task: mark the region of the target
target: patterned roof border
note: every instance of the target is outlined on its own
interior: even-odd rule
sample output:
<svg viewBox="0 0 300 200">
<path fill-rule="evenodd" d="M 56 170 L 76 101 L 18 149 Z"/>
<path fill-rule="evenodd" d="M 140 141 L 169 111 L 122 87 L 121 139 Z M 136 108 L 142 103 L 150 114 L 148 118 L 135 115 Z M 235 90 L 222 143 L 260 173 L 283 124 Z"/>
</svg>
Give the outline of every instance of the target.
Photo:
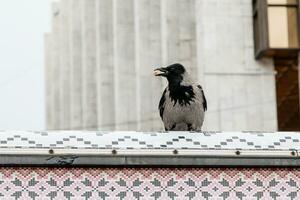
<svg viewBox="0 0 300 200">
<path fill-rule="evenodd" d="M 150 166 L 154 165 L 159 166 L 300 166 L 300 133 L 294 132 L 140 132 L 128 131 L 124 132 L 118 131 L 113 132 L 95 131 L 0 131 L 0 165 L 78 165 L 129 166 Z"/>
</svg>

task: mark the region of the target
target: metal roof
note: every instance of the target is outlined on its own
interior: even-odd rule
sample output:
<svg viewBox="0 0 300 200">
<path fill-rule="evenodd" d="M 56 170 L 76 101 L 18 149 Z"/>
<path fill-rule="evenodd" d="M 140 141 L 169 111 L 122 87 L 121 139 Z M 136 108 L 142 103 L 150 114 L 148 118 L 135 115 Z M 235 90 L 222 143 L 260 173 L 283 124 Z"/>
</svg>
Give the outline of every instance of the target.
<svg viewBox="0 0 300 200">
<path fill-rule="evenodd" d="M 92 131 L 0 131 L 0 165 L 98 165 L 113 166 L 117 165 L 124 166 L 150 166 L 154 165 L 163 166 L 300 166 L 300 133 L 292 132 L 140 132 L 128 131 L 124 132 L 118 131 L 112 132 Z"/>
</svg>

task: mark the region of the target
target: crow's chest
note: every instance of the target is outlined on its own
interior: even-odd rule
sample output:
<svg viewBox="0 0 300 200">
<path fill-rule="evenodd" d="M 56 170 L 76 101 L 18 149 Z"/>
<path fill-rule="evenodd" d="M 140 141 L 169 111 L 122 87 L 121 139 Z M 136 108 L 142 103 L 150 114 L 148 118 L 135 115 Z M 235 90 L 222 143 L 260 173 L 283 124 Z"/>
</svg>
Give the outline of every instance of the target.
<svg viewBox="0 0 300 200">
<path fill-rule="evenodd" d="M 199 113 L 201 104 L 199 101 L 198 94 L 193 92 L 193 93 L 185 91 L 186 92 L 181 93 L 180 97 L 176 98 L 177 96 L 173 97 L 171 92 L 171 95 L 169 90 L 166 94 L 167 98 L 166 99 L 165 109 L 164 116 L 168 119 L 166 120 L 177 121 L 184 121 L 188 118 L 193 118 L 197 112 L 198 113 Z"/>
<path fill-rule="evenodd" d="M 181 87 L 172 88 L 174 89 L 169 88 L 168 94 L 167 94 L 169 98 L 168 98 L 173 104 L 174 108 L 176 106 L 180 107 L 181 105 L 182 107 L 191 105 L 194 101 L 196 97 L 195 91 L 194 91 L 192 86 L 179 86 Z"/>
<path fill-rule="evenodd" d="M 165 113 L 166 114 L 170 116 L 169 114 L 174 115 L 186 115 L 188 113 L 193 112 L 197 105 L 194 101 L 189 104 L 185 105 L 181 105 L 177 103 L 177 104 L 174 105 L 172 101 L 168 100 L 167 100 L 166 104 Z"/>
</svg>

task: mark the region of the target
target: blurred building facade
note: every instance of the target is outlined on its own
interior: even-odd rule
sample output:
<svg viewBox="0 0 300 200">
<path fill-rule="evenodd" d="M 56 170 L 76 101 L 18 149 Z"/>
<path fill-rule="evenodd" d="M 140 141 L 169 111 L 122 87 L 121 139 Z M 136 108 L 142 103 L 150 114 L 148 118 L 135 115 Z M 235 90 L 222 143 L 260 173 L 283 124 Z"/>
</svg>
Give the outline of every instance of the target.
<svg viewBox="0 0 300 200">
<path fill-rule="evenodd" d="M 159 67 L 179 62 L 186 66 L 193 78 L 203 86 L 208 102 L 208 107 L 203 130 L 257 130 L 272 131 L 278 129 L 278 107 L 276 66 L 273 58 L 265 58 L 255 59 L 253 21 L 253 0 L 92 0 L 61 0 L 53 4 L 52 21 L 52 31 L 45 36 L 46 95 L 47 129 L 127 130 L 162 130 L 163 126 L 158 113 L 158 103 L 162 92 L 166 84 L 163 80 L 152 75 L 153 69 Z M 298 76 L 296 76 L 296 91 L 299 101 Z M 292 66 L 297 68 L 298 62 Z"/>
</svg>

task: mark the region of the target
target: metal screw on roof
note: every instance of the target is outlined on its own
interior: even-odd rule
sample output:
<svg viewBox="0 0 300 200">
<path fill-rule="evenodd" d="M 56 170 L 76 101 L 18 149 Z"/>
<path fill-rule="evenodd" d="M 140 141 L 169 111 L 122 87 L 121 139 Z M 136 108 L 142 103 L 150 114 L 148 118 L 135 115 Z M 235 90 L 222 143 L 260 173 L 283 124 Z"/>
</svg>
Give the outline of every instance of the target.
<svg viewBox="0 0 300 200">
<path fill-rule="evenodd" d="M 112 154 L 114 155 L 118 153 L 117 152 L 114 148 L 114 150 L 112 150 Z"/>
<path fill-rule="evenodd" d="M 49 149 L 49 154 L 54 154 L 54 150 L 53 149 Z"/>
<path fill-rule="evenodd" d="M 177 155 L 178 154 L 178 150 L 175 149 L 173 152 L 173 154 Z"/>
</svg>

